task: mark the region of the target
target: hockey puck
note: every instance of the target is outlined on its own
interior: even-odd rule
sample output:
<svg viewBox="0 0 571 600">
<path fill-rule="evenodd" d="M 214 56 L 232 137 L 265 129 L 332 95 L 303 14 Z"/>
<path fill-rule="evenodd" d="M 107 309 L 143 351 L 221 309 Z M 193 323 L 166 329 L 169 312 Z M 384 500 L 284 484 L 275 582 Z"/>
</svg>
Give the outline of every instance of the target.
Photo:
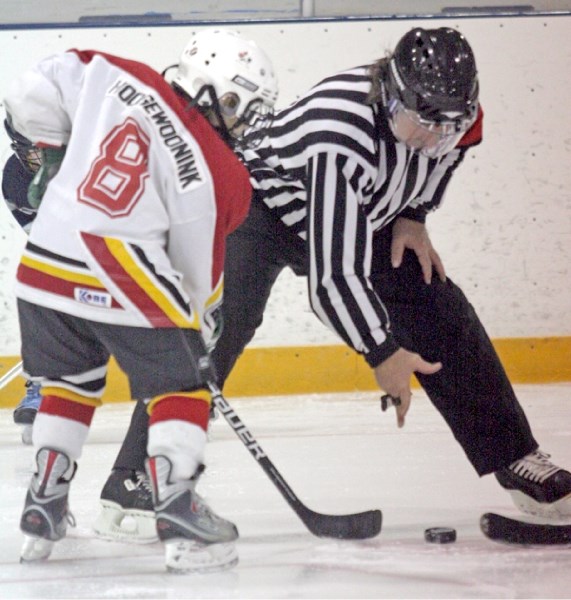
<svg viewBox="0 0 571 600">
<path fill-rule="evenodd" d="M 456 541 L 456 530 L 452 528 L 448 527 L 433 527 L 425 530 L 424 535 L 426 541 L 432 543 L 442 544 L 451 543 Z"/>
</svg>

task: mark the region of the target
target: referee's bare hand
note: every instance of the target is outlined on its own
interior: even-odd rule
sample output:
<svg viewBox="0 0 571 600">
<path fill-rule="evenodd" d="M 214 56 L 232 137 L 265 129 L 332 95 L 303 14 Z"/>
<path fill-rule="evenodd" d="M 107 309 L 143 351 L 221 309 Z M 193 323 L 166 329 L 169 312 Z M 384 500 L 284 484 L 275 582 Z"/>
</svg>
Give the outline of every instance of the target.
<svg viewBox="0 0 571 600">
<path fill-rule="evenodd" d="M 403 427 L 405 423 L 405 418 L 410 406 L 412 395 L 410 386 L 411 376 L 416 372 L 427 375 L 435 374 L 443 367 L 440 362 L 431 363 L 424 360 L 419 354 L 410 352 L 401 348 L 374 369 L 375 377 L 379 387 L 391 396 L 400 398 L 401 404 L 395 407 L 398 427 Z"/>
<path fill-rule="evenodd" d="M 446 282 L 446 273 L 442 260 L 432 245 L 426 226 L 422 223 L 401 217 L 397 218 L 393 227 L 393 236 L 391 248 L 391 261 L 394 269 L 401 266 L 405 250 L 409 249 L 415 252 L 422 270 L 424 282 L 428 285 L 431 283 L 433 270 L 434 269 L 442 282 Z"/>
</svg>

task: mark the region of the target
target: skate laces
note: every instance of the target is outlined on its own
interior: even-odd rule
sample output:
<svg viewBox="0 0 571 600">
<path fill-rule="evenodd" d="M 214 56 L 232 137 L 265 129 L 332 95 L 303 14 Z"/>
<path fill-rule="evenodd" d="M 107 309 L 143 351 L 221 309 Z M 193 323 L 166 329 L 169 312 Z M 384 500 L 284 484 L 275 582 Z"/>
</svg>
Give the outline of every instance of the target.
<svg viewBox="0 0 571 600">
<path fill-rule="evenodd" d="M 509 469 L 518 475 L 533 482 L 542 483 L 552 475 L 561 469 L 555 465 L 549 460 L 550 455 L 540 450 L 537 450 L 516 461 L 509 466 Z"/>
<path fill-rule="evenodd" d="M 191 496 L 191 500 L 193 511 L 194 512 L 202 516 L 214 519 L 219 518 L 209 507 L 205 501 L 199 494 L 192 490 Z"/>
<path fill-rule="evenodd" d="M 18 406 L 18 408 L 32 408 L 37 410 L 39 408 L 42 398 L 40 392 L 41 384 L 29 380 L 26 384 L 26 394 Z"/>
<path fill-rule="evenodd" d="M 228 521 L 217 514 L 212 510 L 208 504 L 197 492 L 192 490 L 191 493 L 191 505 L 193 512 L 203 519 L 209 520 L 214 524 L 224 526 Z"/>
<path fill-rule="evenodd" d="M 133 470 L 128 477 L 123 480 L 123 485 L 128 492 L 137 492 L 138 496 L 148 497 L 152 497 L 152 487 L 150 481 L 145 472 L 141 471 Z"/>
<path fill-rule="evenodd" d="M 152 497 L 152 488 L 151 483 L 148 477 L 145 472 L 139 471 L 134 471 L 134 478 L 135 488 L 142 491 Z"/>
</svg>

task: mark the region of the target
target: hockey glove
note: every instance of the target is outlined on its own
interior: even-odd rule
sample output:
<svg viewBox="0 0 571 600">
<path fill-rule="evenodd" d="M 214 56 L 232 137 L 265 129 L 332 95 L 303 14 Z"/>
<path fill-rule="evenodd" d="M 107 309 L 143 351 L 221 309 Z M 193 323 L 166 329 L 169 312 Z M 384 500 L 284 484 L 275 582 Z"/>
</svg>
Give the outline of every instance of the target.
<svg viewBox="0 0 571 600">
<path fill-rule="evenodd" d="M 203 320 L 204 320 L 203 335 L 208 351 L 212 352 L 214 349 L 223 329 L 223 322 L 222 307 L 221 303 L 218 303 L 210 307 L 205 312 Z"/>
<path fill-rule="evenodd" d="M 57 147 L 48 146 L 40 148 L 41 161 L 41 165 L 31 182 L 28 191 L 28 201 L 31 207 L 38 208 L 46 191 L 48 184 L 58 172 L 66 152 L 66 146 Z"/>
</svg>

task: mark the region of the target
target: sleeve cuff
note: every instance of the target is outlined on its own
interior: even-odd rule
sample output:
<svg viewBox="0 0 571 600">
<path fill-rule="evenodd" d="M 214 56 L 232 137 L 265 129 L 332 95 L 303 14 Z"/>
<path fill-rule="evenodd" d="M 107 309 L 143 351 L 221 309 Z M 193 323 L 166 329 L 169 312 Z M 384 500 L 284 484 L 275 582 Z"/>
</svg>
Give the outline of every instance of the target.
<svg viewBox="0 0 571 600">
<path fill-rule="evenodd" d="M 396 216 L 401 217 L 425 224 L 427 213 L 426 209 L 421 208 L 415 208 L 407 207 Z"/>
<path fill-rule="evenodd" d="M 372 369 L 376 367 L 399 350 L 401 348 L 391 336 L 386 342 L 363 356 Z"/>
</svg>

